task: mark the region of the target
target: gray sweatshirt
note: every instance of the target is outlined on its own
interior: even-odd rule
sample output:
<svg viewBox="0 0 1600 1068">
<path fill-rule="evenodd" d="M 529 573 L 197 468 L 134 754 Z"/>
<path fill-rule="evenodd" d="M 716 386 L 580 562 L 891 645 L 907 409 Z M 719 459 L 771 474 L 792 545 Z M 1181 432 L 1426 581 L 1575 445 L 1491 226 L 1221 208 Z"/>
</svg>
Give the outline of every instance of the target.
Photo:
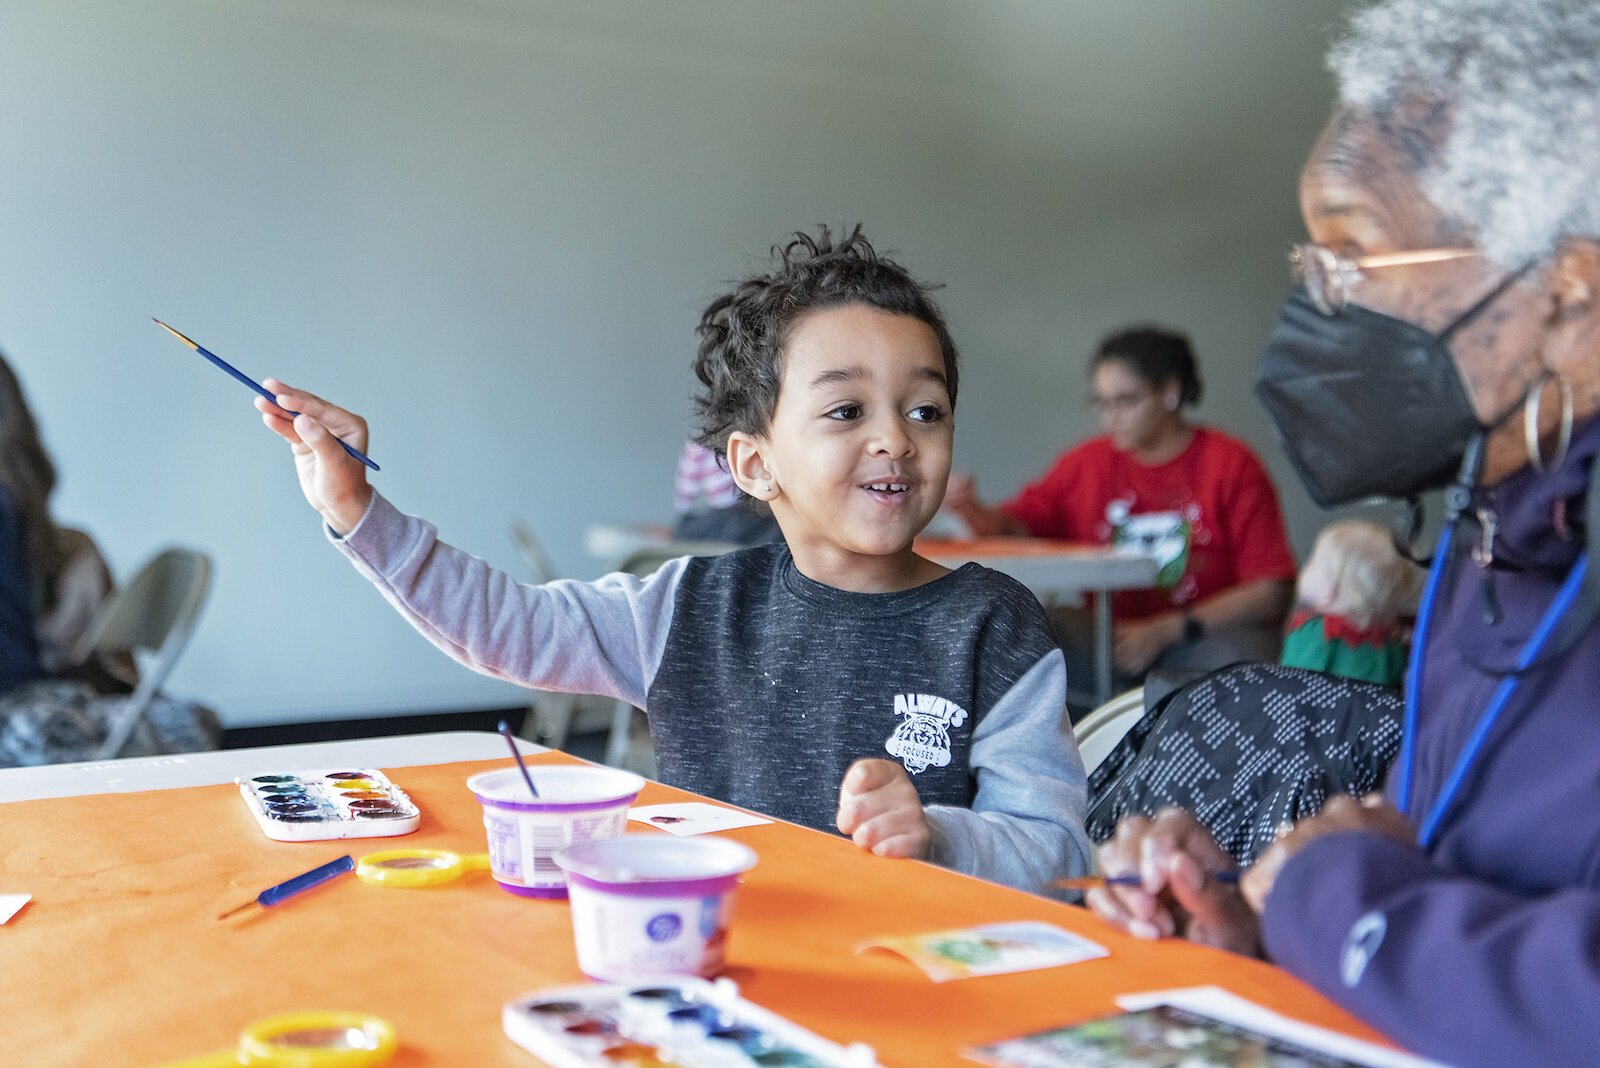
<svg viewBox="0 0 1600 1068">
<path fill-rule="evenodd" d="M 647 711 L 662 782 L 822 830 L 833 830 L 840 780 L 852 762 L 865 757 L 896 759 L 906 768 L 925 806 L 932 834 L 930 860 L 959 871 L 1035 892 L 1047 891 L 1052 880 L 1090 871 L 1090 847 L 1083 831 L 1086 778 L 1065 715 L 1066 669 L 1042 608 L 1025 586 L 973 563 L 917 588 L 888 594 L 853 593 L 818 584 L 799 573 L 786 547 L 776 543 L 714 557 L 675 559 L 647 578 L 614 573 L 592 583 L 565 581 L 529 586 L 438 540 L 433 525 L 403 514 L 377 493 L 359 525 L 335 544 L 427 640 L 476 671 L 531 687 L 615 696 Z"/>
</svg>

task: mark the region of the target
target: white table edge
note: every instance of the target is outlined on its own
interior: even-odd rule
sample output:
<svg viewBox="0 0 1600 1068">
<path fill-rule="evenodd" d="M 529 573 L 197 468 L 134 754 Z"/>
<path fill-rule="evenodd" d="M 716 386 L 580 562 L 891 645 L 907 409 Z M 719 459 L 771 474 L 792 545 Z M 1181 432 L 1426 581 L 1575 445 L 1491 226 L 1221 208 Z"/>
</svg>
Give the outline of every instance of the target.
<svg viewBox="0 0 1600 1068">
<path fill-rule="evenodd" d="M 374 768 L 421 766 L 509 756 L 502 736 L 490 731 L 451 731 L 233 749 L 98 761 L 0 769 L 0 803 L 111 793 L 123 793 L 229 783 L 236 778 L 273 771 L 308 769 L 343 764 Z M 525 754 L 545 753 L 547 748 L 518 738 L 518 749 Z"/>
</svg>

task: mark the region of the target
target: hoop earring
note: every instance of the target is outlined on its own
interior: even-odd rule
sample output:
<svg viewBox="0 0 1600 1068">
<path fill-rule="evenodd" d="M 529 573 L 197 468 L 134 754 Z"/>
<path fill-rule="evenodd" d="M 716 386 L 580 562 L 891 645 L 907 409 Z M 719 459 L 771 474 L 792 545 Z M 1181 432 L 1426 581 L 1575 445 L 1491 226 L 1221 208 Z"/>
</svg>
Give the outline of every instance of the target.
<svg viewBox="0 0 1600 1068">
<path fill-rule="evenodd" d="M 1523 411 L 1526 449 L 1531 464 L 1537 472 L 1542 473 L 1562 465 L 1567 455 L 1572 434 L 1574 415 L 1572 390 L 1569 382 L 1557 372 L 1545 371 L 1534 383 L 1526 395 Z M 1548 461 L 1543 457 L 1540 442 L 1539 424 L 1542 405 L 1542 395 L 1545 384 L 1553 378 L 1561 394 L 1562 407 L 1555 453 Z"/>
</svg>

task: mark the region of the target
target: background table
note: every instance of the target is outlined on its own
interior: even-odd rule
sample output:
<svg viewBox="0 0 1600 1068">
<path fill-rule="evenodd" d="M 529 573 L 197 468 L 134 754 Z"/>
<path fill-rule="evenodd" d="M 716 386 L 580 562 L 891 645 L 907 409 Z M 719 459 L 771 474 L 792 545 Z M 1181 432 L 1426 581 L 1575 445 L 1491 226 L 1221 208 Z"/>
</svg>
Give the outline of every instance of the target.
<svg viewBox="0 0 1600 1068">
<path fill-rule="evenodd" d="M 972 560 L 1018 579 L 1047 606 L 1075 603 L 1082 594 L 1093 595 L 1094 682 L 1089 694 L 1096 706 L 1114 697 L 1112 605 L 1111 592 L 1155 587 L 1159 568 L 1154 558 L 1125 550 L 1044 539 L 999 536 L 969 539 L 919 538 L 916 542 L 919 553 L 952 569 Z M 672 545 L 670 527 L 648 524 L 594 523 L 585 529 L 585 551 L 614 566 L 635 551 Z M 700 543 L 680 543 L 685 554 L 704 553 Z"/>
<path fill-rule="evenodd" d="M 403 1046 L 395 1064 L 530 1067 L 538 1061 L 502 1036 L 501 1005 L 531 991 L 579 982 L 566 903 L 518 898 L 498 890 L 485 872 L 433 890 L 389 890 L 342 878 L 275 909 L 226 923 L 214 917 L 271 884 L 339 856 L 404 845 L 480 852 L 485 847 L 481 811 L 463 780 L 497 761 L 384 768 L 423 810 L 420 830 L 402 838 L 283 844 L 263 838 L 232 784 L 15 802 L 0 807 L 0 892 L 30 892 L 35 900 L 0 931 L 7 965 L 0 971 L 5 1063 L 31 1066 L 146 1066 L 231 1045 L 241 1026 L 262 1016 L 303 1009 L 351 1009 L 383 1015 L 397 1027 Z M 835 1041 L 866 1040 L 891 1068 L 968 1064 L 959 1051 L 972 1044 L 1113 1012 L 1118 993 L 1213 982 L 1275 1010 L 1366 1038 L 1373 1034 L 1305 986 L 1269 965 L 1178 942 L 1145 943 L 1123 938 L 1081 910 L 917 863 L 874 858 L 840 838 L 780 823 L 725 832 L 761 855 L 735 902 L 728 974 L 749 998 Z M 935 985 L 897 956 L 856 950 L 867 939 L 1009 920 L 1043 920 L 1083 934 L 1111 949 L 1109 958 L 1064 967 Z M 312 747 L 282 747 L 268 766 L 293 770 Z M 683 800 L 691 795 L 650 783 L 641 803 Z M 534 762 L 571 761 L 549 751 Z"/>
<path fill-rule="evenodd" d="M 1095 705 L 1103 704 L 1113 696 L 1113 645 L 1112 592 L 1155 587 L 1160 566 L 1153 558 L 1124 550 L 1043 539 L 1012 537 L 987 537 L 967 540 L 917 539 L 918 552 L 950 568 L 972 560 L 1017 579 L 1031 590 L 1044 604 L 1070 603 L 1083 593 L 1093 594 L 1095 679 L 1092 692 Z"/>
<path fill-rule="evenodd" d="M 107 793 L 119 793 L 224 783 L 283 767 L 286 760 L 303 769 L 356 763 L 362 766 L 421 765 L 477 759 L 493 759 L 508 755 L 504 740 L 499 734 L 477 731 L 457 731 L 279 746 L 248 748 L 103 761 L 0 769 L 0 802 Z M 545 747 L 518 739 L 522 753 L 545 753 Z"/>
</svg>

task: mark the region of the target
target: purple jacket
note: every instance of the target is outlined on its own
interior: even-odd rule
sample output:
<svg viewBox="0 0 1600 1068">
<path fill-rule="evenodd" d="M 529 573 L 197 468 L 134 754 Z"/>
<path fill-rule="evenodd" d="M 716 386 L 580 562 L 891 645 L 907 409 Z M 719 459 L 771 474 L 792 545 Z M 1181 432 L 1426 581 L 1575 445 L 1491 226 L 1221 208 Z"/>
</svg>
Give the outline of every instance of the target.
<svg viewBox="0 0 1600 1068">
<path fill-rule="evenodd" d="M 1337 834 L 1313 841 L 1283 869 L 1269 898 L 1264 920 L 1266 946 L 1276 961 L 1402 1044 L 1423 1054 L 1463 1065 L 1600 1065 L 1600 626 L 1592 626 L 1572 651 L 1553 664 L 1530 671 L 1511 698 L 1429 851 L 1367 834 Z M 1417 824 L 1432 807 L 1498 681 L 1473 663 L 1507 663 L 1522 646 L 1583 548 L 1582 517 L 1590 467 L 1600 449 L 1600 419 L 1578 433 L 1562 469 L 1550 474 L 1517 473 L 1489 496 L 1500 521 L 1493 586 L 1504 611 L 1498 624 L 1486 622 L 1482 572 L 1464 553 L 1454 585 L 1442 589 L 1425 657 L 1410 818 Z"/>
</svg>

